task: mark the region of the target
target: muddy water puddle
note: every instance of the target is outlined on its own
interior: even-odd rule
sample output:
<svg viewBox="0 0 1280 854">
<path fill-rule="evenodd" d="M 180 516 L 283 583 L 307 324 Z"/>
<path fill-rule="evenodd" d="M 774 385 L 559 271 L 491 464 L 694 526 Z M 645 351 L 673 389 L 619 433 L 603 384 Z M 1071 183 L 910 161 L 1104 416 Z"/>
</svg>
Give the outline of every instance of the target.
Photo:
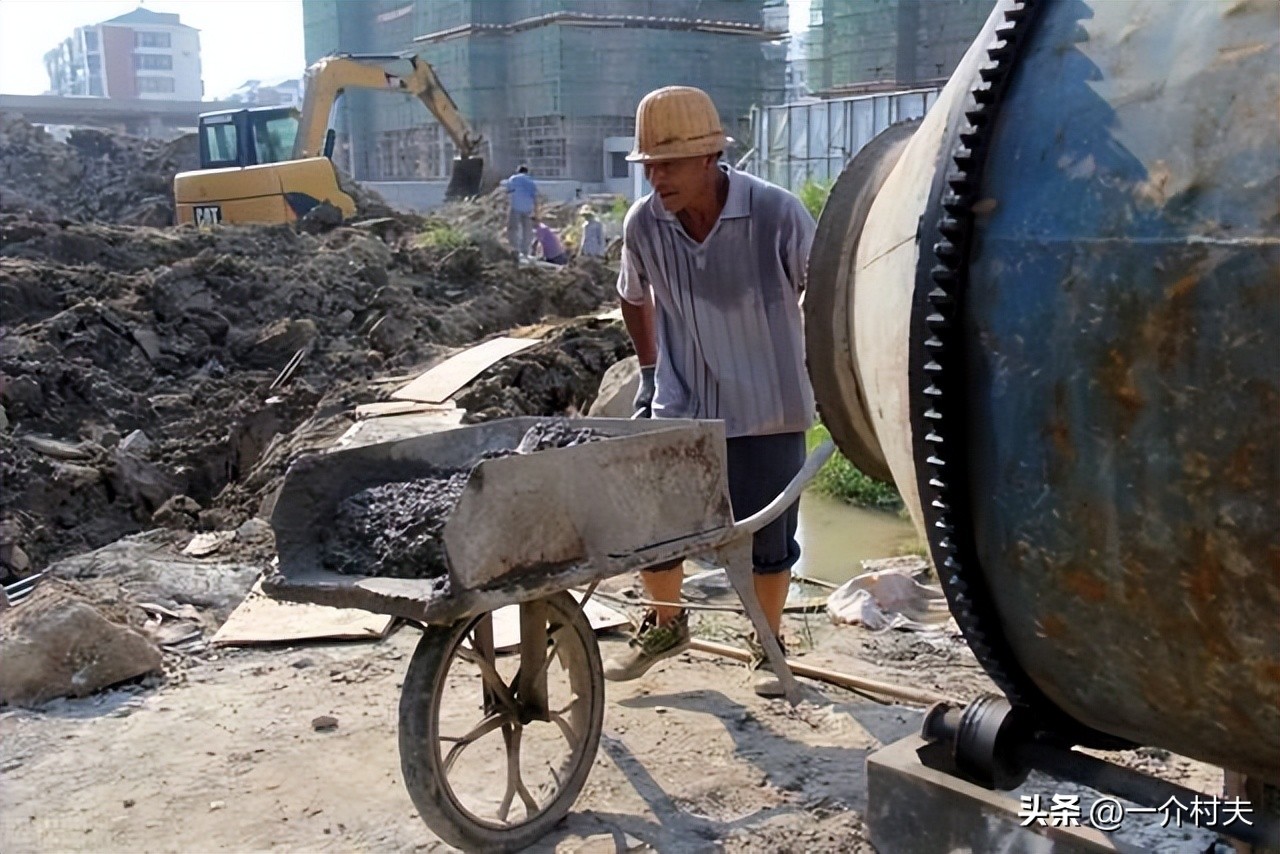
<svg viewBox="0 0 1280 854">
<path fill-rule="evenodd" d="M 860 561 L 898 555 L 919 546 L 918 537 L 910 521 L 894 512 L 855 507 L 817 493 L 807 492 L 801 496 L 798 537 L 802 555 L 793 572 L 797 575 L 834 583 L 841 583 L 861 572 Z"/>
</svg>

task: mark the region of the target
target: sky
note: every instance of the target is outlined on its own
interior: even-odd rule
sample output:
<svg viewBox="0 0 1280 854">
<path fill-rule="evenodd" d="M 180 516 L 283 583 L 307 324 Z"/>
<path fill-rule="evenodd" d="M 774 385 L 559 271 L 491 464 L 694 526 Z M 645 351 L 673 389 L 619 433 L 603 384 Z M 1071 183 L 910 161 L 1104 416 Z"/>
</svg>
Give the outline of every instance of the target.
<svg viewBox="0 0 1280 854">
<path fill-rule="evenodd" d="M 789 14 L 789 29 L 794 32 L 801 30 L 807 29 L 810 9 L 810 0 L 788 0 Z M 6 0 L 0 0 L 1 4 Z"/>
<path fill-rule="evenodd" d="M 182 23 L 200 29 L 202 66 L 206 100 L 226 95 L 250 78 L 266 80 L 300 76 L 305 68 L 301 0 L 146 0 L 141 5 L 155 12 L 180 14 Z M 76 26 L 98 23 L 138 8 L 137 0 L 0 0 L 0 94 L 40 94 L 48 90 L 49 82 L 43 63 L 43 55 L 71 34 Z"/>
<path fill-rule="evenodd" d="M 216 99 L 229 93 L 249 79 L 271 80 L 302 75 L 305 66 L 301 0 L 146 0 L 141 5 L 156 12 L 178 12 L 183 23 L 201 30 L 201 56 L 206 99 Z M 92 24 L 129 12 L 140 4 L 134 0 L 0 0 L 0 93 L 33 95 L 46 92 L 50 84 L 43 64 L 43 55 L 71 34 L 76 26 Z M 790 24 L 793 31 L 807 26 L 810 0 L 790 0 Z"/>
</svg>

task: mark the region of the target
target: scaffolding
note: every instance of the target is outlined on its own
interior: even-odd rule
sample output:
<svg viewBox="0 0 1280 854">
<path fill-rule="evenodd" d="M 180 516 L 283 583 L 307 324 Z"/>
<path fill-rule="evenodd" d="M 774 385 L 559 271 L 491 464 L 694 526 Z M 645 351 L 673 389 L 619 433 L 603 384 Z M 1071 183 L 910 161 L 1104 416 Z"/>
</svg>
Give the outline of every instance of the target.
<svg viewBox="0 0 1280 854">
<path fill-rule="evenodd" d="M 825 184 L 837 178 L 850 158 L 882 131 L 896 123 L 922 117 L 937 99 L 940 88 L 925 88 L 912 90 L 773 106 L 757 112 L 753 134 L 753 154 L 747 164 L 748 171 L 795 192 L 810 181 Z"/>
<path fill-rule="evenodd" d="M 813 90 L 826 96 L 931 85 L 949 77 L 994 7 L 994 0 L 811 0 L 807 80 Z"/>
<path fill-rule="evenodd" d="M 764 29 L 765 0 L 374 0 L 359 4 L 328 0 L 304 0 L 309 56 L 340 50 L 415 50 L 425 56 L 471 123 L 490 140 L 489 160 L 500 173 L 526 162 L 534 176 L 598 184 L 605 181 L 604 139 L 633 134 L 635 105 L 646 92 L 664 85 L 689 84 L 705 88 L 717 103 L 729 135 L 746 139 L 751 109 L 783 101 L 786 63 L 775 42 L 783 34 Z M 448 150 L 436 135 L 421 132 L 424 125 L 436 125 L 421 109 L 395 103 L 396 99 L 355 92 L 344 106 L 344 130 L 352 130 L 352 155 L 358 177 L 383 180 L 438 179 L 447 176 Z"/>
<path fill-rule="evenodd" d="M 374 156 L 374 170 L 380 176 L 380 180 L 447 180 L 456 154 L 456 148 L 441 126 L 433 123 L 417 127 L 399 130 L 388 130 L 378 136 Z"/>
</svg>

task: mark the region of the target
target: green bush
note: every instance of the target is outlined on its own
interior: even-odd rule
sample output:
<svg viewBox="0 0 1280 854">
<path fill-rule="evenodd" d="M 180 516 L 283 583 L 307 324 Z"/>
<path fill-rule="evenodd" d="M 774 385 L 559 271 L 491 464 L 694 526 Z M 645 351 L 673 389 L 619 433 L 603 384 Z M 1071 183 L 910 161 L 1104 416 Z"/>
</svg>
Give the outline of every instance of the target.
<svg viewBox="0 0 1280 854">
<path fill-rule="evenodd" d="M 796 194 L 816 221 L 819 217 L 834 184 L 834 180 L 822 181 L 811 180 L 806 181 L 798 190 Z"/>
<path fill-rule="evenodd" d="M 901 498 L 893 485 L 874 480 L 861 472 L 837 450 L 810 485 L 811 489 L 851 505 L 887 509 L 899 509 L 903 507 Z M 811 428 L 806 435 L 807 450 L 811 451 L 830 436 L 824 425 L 818 424 Z"/>
<path fill-rule="evenodd" d="M 451 223 L 439 219 L 428 223 L 426 228 L 418 237 L 418 245 L 427 248 L 447 251 L 459 248 L 471 242 L 467 235 Z"/>
<path fill-rule="evenodd" d="M 629 201 L 624 196 L 617 196 L 610 207 L 601 215 L 604 220 L 620 223 L 624 220 L 626 214 L 630 207 Z"/>
</svg>

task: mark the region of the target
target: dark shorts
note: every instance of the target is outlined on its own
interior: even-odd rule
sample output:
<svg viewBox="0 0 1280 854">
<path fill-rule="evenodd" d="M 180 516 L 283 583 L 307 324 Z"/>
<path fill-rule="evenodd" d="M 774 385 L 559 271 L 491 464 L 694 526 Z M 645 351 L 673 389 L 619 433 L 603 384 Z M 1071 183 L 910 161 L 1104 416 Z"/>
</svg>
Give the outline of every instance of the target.
<svg viewBox="0 0 1280 854">
<path fill-rule="evenodd" d="M 804 433 L 796 433 L 735 437 L 727 440 L 728 485 L 735 520 L 742 520 L 762 509 L 782 492 L 804 463 L 806 454 Z M 798 500 L 775 520 L 753 536 L 753 566 L 756 573 L 770 574 L 789 570 L 799 560 L 800 548 L 796 539 L 799 505 Z"/>
<path fill-rule="evenodd" d="M 736 521 L 740 521 L 762 509 L 783 491 L 803 465 L 806 456 L 805 434 L 799 432 L 759 436 L 734 437 L 727 440 L 727 477 L 733 514 Z M 753 569 L 758 574 L 771 574 L 787 571 L 799 560 L 800 548 L 796 539 L 799 505 L 798 500 L 771 523 L 757 532 L 753 538 Z M 665 565 L 648 568 L 656 571 L 666 569 Z"/>
</svg>

